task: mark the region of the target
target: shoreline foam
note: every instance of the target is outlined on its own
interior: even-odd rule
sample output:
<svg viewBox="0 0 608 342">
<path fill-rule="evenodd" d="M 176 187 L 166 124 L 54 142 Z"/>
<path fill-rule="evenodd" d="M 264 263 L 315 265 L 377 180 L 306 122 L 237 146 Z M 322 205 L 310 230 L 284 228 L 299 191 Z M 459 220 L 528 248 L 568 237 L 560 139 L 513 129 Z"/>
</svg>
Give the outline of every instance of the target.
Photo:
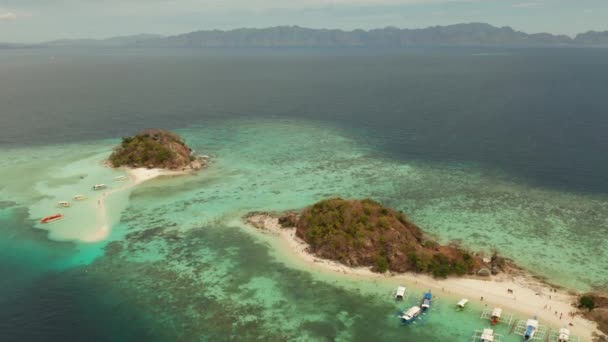
<svg viewBox="0 0 608 342">
<path fill-rule="evenodd" d="M 257 231 L 274 236 L 287 246 L 286 251 L 290 256 L 317 270 L 345 275 L 351 278 L 363 281 L 369 280 L 386 282 L 397 285 L 402 284 L 423 290 L 429 288 L 437 292 L 442 292 L 454 298 L 465 297 L 472 301 L 481 305 L 492 306 L 500 306 L 506 311 L 524 316 L 520 318 L 531 318 L 537 315 L 542 325 L 549 325 L 554 328 L 567 327 L 571 330 L 573 335 L 588 341 L 592 341 L 595 334 L 602 335 L 595 323 L 577 314 L 573 317 L 568 316 L 568 312 L 578 312 L 577 308 L 572 305 L 577 299 L 576 295 L 569 293 L 567 289 L 558 289 L 539 280 L 529 273 L 521 272 L 514 274 L 504 273 L 486 280 L 474 277 L 461 278 L 435 279 L 427 275 L 411 273 L 389 274 L 381 274 L 372 272 L 369 268 L 362 267 L 354 268 L 329 260 L 319 258 L 309 252 L 307 243 L 296 236 L 294 228 L 282 228 L 277 218 L 269 214 L 254 214 L 246 218 L 246 223 L 250 226 L 254 226 Z M 560 313 L 564 314 L 560 320 Z M 507 290 L 512 290 L 512 294 Z"/>
</svg>

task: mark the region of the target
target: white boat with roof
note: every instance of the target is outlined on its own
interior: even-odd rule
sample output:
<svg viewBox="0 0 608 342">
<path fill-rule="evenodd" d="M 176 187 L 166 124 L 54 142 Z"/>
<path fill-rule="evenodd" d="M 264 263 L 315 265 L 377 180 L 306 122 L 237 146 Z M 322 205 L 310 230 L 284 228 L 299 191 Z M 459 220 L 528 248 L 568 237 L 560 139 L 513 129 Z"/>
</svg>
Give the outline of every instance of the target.
<svg viewBox="0 0 608 342">
<path fill-rule="evenodd" d="M 495 337 L 493 329 L 487 328 L 482 330 L 480 341 L 483 342 L 494 342 L 494 339 Z"/>
<path fill-rule="evenodd" d="M 396 291 L 395 298 L 397 300 L 403 300 L 405 296 L 406 292 L 406 287 L 402 286 L 399 286 Z"/>
<path fill-rule="evenodd" d="M 464 308 L 468 302 L 469 300 L 465 298 L 461 299 L 457 304 L 457 307 L 460 309 L 464 309 Z"/>
<path fill-rule="evenodd" d="M 108 187 L 104 184 L 98 184 L 94 185 L 92 189 L 95 190 L 100 190 L 105 189 Z"/>
<path fill-rule="evenodd" d="M 557 342 L 569 342 L 570 340 L 570 330 L 566 328 L 561 328 L 559 331 Z"/>
<path fill-rule="evenodd" d="M 476 330 L 470 341 L 473 342 L 502 342 L 502 335 L 496 333 L 493 329 L 489 328 L 485 328 L 482 330 Z"/>
<path fill-rule="evenodd" d="M 500 323 L 504 323 L 510 327 L 514 319 L 514 314 L 505 313 L 502 308 L 498 307 L 494 307 L 493 309 L 489 308 L 483 310 L 481 317 L 482 319 L 490 321 L 492 325 L 496 325 Z"/>
<path fill-rule="evenodd" d="M 524 337 L 524 341 L 526 342 L 531 341 L 534 337 L 534 336 L 538 329 L 539 324 L 537 318 L 536 320 L 536 316 L 534 319 L 528 319 L 526 323 L 526 327 Z"/>
<path fill-rule="evenodd" d="M 418 306 L 414 306 L 409 309 L 404 313 L 402 314 L 401 318 L 403 323 L 409 323 L 415 320 L 419 315 L 422 309 Z"/>
<path fill-rule="evenodd" d="M 77 201 L 82 201 L 87 199 L 87 197 L 83 195 L 76 195 L 72 198 Z"/>
<path fill-rule="evenodd" d="M 59 201 L 57 204 L 58 207 L 67 208 L 71 206 L 71 203 L 67 201 Z"/>
<path fill-rule="evenodd" d="M 500 308 L 496 307 L 498 308 L 494 308 L 491 315 L 491 321 L 492 325 L 495 325 L 499 323 L 502 315 L 502 308 Z"/>
</svg>

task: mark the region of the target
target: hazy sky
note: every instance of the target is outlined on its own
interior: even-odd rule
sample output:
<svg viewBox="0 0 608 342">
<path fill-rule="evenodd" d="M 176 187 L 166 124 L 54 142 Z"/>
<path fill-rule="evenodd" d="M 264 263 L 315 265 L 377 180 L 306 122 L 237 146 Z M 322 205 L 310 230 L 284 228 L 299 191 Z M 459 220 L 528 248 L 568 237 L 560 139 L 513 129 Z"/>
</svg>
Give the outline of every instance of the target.
<svg viewBox="0 0 608 342">
<path fill-rule="evenodd" d="M 608 0 L 0 0 L 0 42 L 35 42 L 60 38 L 105 37 L 138 33 L 176 34 L 203 29 L 228 29 L 240 27 L 263 27 L 279 25 L 296 25 L 318 28 L 373 28 L 389 26 L 412 28 L 467 22 L 485 22 L 499 26 L 509 26 L 527 32 L 541 32 L 562 33 L 571 35 L 588 30 L 608 30 Z"/>
</svg>

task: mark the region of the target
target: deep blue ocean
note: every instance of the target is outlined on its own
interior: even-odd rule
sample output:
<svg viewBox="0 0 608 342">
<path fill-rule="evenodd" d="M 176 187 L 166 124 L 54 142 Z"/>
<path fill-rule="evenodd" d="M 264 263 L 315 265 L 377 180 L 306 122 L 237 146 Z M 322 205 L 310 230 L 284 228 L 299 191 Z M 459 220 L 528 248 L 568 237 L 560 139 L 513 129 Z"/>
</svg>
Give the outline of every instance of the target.
<svg viewBox="0 0 608 342">
<path fill-rule="evenodd" d="M 439 48 L 385 51 L 348 50 L 179 50 L 175 51 L 137 50 L 66 51 L 62 50 L 5 50 L 0 52 L 1 100 L 2 105 L 0 146 L 39 145 L 122 136 L 146 127 L 177 128 L 236 117 L 301 118 L 339 124 L 366 132 L 356 137 L 376 146 L 393 158 L 472 161 L 507 170 L 529 181 L 576 191 L 608 192 L 607 134 L 608 52 L 604 49 L 508 49 Z"/>
</svg>

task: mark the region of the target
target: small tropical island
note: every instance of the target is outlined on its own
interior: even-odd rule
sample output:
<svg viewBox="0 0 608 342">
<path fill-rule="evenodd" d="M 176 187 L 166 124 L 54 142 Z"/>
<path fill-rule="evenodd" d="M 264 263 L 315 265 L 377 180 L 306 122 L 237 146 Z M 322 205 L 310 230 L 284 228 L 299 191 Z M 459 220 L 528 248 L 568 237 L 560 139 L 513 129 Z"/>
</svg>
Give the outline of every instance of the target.
<svg viewBox="0 0 608 342">
<path fill-rule="evenodd" d="M 442 245 L 426 234 L 402 212 L 385 206 L 371 199 L 353 200 L 334 198 L 320 201 L 303 209 L 283 212 L 252 212 L 245 215 L 243 220 L 259 232 L 279 237 L 279 247 L 283 252 L 296 257 L 309 268 L 322 272 L 334 272 L 365 281 L 377 281 L 382 278 L 392 283 L 433 290 L 448 296 L 473 299 L 485 306 L 489 304 L 532 317 L 542 313 L 540 319 L 555 326 L 567 325 L 574 333 L 589 340 L 606 341 L 601 332 L 608 333 L 606 318 L 608 303 L 605 296 L 597 293 L 576 293 L 548 283 L 542 278 L 515 265 L 511 260 L 500 257 L 496 251 L 487 256 L 482 253 L 473 253 L 455 244 Z"/>
<path fill-rule="evenodd" d="M 321 258 L 332 260 L 351 267 L 370 267 L 373 272 L 383 273 L 387 271 L 402 273 L 410 271 L 431 274 L 435 277 L 444 278 L 450 275 L 472 274 L 483 268 L 482 259 L 454 245 L 443 246 L 425 235 L 419 227 L 409 220 L 405 214 L 384 206 L 372 199 L 350 200 L 336 198 L 321 201 L 305 209 L 298 215 L 291 213 L 278 218 L 283 226 L 295 226 L 297 236 L 310 245 L 310 252 Z"/>
<path fill-rule="evenodd" d="M 108 164 L 115 168 L 121 167 L 136 168 L 158 169 L 178 171 L 198 170 L 204 167 L 208 157 L 198 157 L 193 154 L 193 150 L 187 145 L 181 136 L 173 132 L 157 129 L 149 129 L 131 137 L 124 137 L 120 145 L 115 148 L 108 160 Z"/>
<path fill-rule="evenodd" d="M 283 229 L 295 229 L 295 236 L 307 245 L 307 251 L 320 258 L 333 261 L 351 267 L 367 267 L 372 271 L 378 273 L 393 272 L 397 273 L 412 272 L 429 274 L 436 278 L 445 278 L 451 275 L 471 275 L 488 276 L 501 272 L 511 264 L 505 259 L 495 254 L 484 261 L 482 257 L 471 253 L 455 244 L 442 245 L 427 235 L 402 212 L 386 207 L 372 199 L 350 200 L 339 198 L 333 198 L 320 201 L 298 212 L 292 211 L 278 215 L 266 213 L 249 213 L 245 219 L 257 228 L 266 229 L 265 218 L 274 217 Z"/>
</svg>

